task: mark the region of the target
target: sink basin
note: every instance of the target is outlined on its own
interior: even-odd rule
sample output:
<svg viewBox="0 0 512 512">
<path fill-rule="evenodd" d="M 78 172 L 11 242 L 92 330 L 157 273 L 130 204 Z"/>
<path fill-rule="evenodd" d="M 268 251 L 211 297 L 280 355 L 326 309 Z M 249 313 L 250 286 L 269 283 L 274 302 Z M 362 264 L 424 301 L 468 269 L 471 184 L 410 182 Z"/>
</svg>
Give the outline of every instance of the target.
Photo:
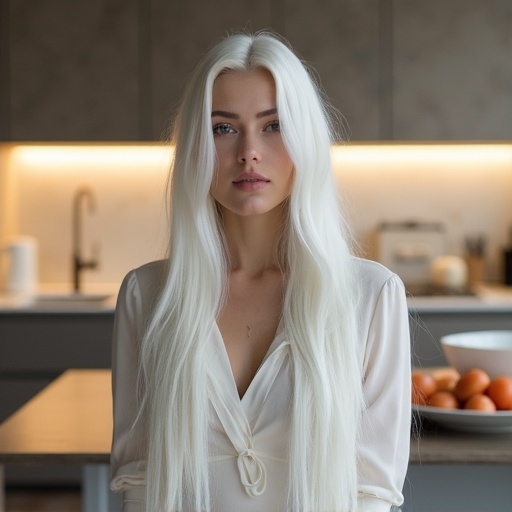
<svg viewBox="0 0 512 512">
<path fill-rule="evenodd" d="M 107 299 L 112 295 L 108 294 L 87 294 L 78 292 L 76 293 L 50 294 L 39 294 L 34 297 L 34 302 L 42 303 L 61 302 L 69 302 L 73 303 L 78 302 L 99 302 L 103 301 Z"/>
<path fill-rule="evenodd" d="M 41 294 L 35 295 L 31 301 L 31 307 L 39 309 L 52 309 L 56 308 L 73 309 L 81 308 L 94 309 L 102 306 L 105 301 L 113 296 L 109 294 L 69 293 L 51 293 L 47 294 Z"/>
</svg>

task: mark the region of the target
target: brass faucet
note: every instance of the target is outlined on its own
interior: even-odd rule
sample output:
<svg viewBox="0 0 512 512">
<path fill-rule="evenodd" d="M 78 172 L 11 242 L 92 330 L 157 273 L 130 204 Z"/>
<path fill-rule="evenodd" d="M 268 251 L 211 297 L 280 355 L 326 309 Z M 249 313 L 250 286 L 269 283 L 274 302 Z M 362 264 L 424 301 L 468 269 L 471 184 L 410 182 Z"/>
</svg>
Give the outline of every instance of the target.
<svg viewBox="0 0 512 512">
<path fill-rule="evenodd" d="M 74 292 L 80 292 L 80 274 L 83 269 L 93 269 L 97 268 L 99 261 L 95 258 L 88 260 L 83 259 L 82 252 L 82 214 L 81 203 L 86 200 L 90 214 L 96 210 L 96 203 L 95 198 L 90 188 L 86 187 L 80 187 L 76 192 L 73 199 L 73 221 L 72 225 L 73 233 L 72 240 L 73 238 L 73 276 Z M 93 247 L 93 253 L 97 253 L 97 247 Z"/>
</svg>

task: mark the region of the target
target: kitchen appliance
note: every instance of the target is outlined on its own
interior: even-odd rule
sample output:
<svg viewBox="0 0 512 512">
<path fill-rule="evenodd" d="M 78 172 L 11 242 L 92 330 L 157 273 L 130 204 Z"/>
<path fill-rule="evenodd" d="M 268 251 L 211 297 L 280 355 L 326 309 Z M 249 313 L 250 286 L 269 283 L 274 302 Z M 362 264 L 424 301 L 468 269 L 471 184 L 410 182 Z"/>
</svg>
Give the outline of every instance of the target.
<svg viewBox="0 0 512 512">
<path fill-rule="evenodd" d="M 394 272 L 402 279 L 409 290 L 429 287 L 431 283 L 431 268 L 434 261 L 446 253 L 446 236 L 443 224 L 435 222 L 409 222 L 384 222 L 378 226 L 378 260 L 385 266 Z"/>
<path fill-rule="evenodd" d="M 38 246 L 37 242 L 34 238 L 26 236 L 19 236 L 14 238 L 6 245 L 1 250 L 2 256 L 3 280 L 3 290 L 8 293 L 34 293 L 36 288 L 38 279 Z M 6 253 L 8 258 L 8 262 L 5 262 L 5 257 Z"/>
</svg>

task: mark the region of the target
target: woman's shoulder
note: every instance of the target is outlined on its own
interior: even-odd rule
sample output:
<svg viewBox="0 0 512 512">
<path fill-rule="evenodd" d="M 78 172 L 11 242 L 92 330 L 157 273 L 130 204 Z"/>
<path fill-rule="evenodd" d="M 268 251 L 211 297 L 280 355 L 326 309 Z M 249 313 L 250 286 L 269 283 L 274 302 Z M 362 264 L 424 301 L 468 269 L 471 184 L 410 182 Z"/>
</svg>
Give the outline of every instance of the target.
<svg viewBox="0 0 512 512">
<path fill-rule="evenodd" d="M 362 331 L 363 339 L 367 339 L 369 329 L 372 324 L 379 329 L 384 329 L 384 324 L 392 318 L 394 323 L 399 318 L 404 318 L 403 313 L 407 311 L 406 304 L 406 293 L 405 288 L 399 276 L 378 262 L 358 258 L 356 264 L 358 268 L 359 284 L 359 327 Z"/>
<path fill-rule="evenodd" d="M 383 265 L 375 261 L 361 258 L 355 258 L 355 265 L 357 270 L 363 293 L 375 293 L 379 294 L 385 285 L 389 283 L 392 283 L 400 287 L 404 287 L 400 277 Z"/>
<path fill-rule="evenodd" d="M 157 260 L 142 265 L 132 270 L 129 274 L 134 274 L 139 282 L 139 284 L 148 286 L 155 285 L 162 282 L 163 279 L 165 278 L 167 266 L 167 260 Z"/>
<path fill-rule="evenodd" d="M 144 302 L 153 302 L 159 294 L 165 282 L 167 267 L 167 260 L 160 260 L 147 263 L 131 270 L 125 277 L 123 281 L 122 288 L 127 294 L 134 293 L 142 298 Z"/>
</svg>

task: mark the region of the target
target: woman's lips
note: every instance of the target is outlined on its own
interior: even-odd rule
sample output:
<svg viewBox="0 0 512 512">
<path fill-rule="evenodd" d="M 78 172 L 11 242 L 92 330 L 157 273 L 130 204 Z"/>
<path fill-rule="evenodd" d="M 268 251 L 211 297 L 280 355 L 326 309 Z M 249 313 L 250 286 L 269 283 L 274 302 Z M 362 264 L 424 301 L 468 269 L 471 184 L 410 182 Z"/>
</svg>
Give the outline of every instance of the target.
<svg viewBox="0 0 512 512">
<path fill-rule="evenodd" d="M 236 188 L 242 191 L 256 191 L 262 189 L 271 181 L 259 174 L 254 172 L 248 173 L 249 172 L 244 172 L 237 177 L 233 182 Z"/>
</svg>

